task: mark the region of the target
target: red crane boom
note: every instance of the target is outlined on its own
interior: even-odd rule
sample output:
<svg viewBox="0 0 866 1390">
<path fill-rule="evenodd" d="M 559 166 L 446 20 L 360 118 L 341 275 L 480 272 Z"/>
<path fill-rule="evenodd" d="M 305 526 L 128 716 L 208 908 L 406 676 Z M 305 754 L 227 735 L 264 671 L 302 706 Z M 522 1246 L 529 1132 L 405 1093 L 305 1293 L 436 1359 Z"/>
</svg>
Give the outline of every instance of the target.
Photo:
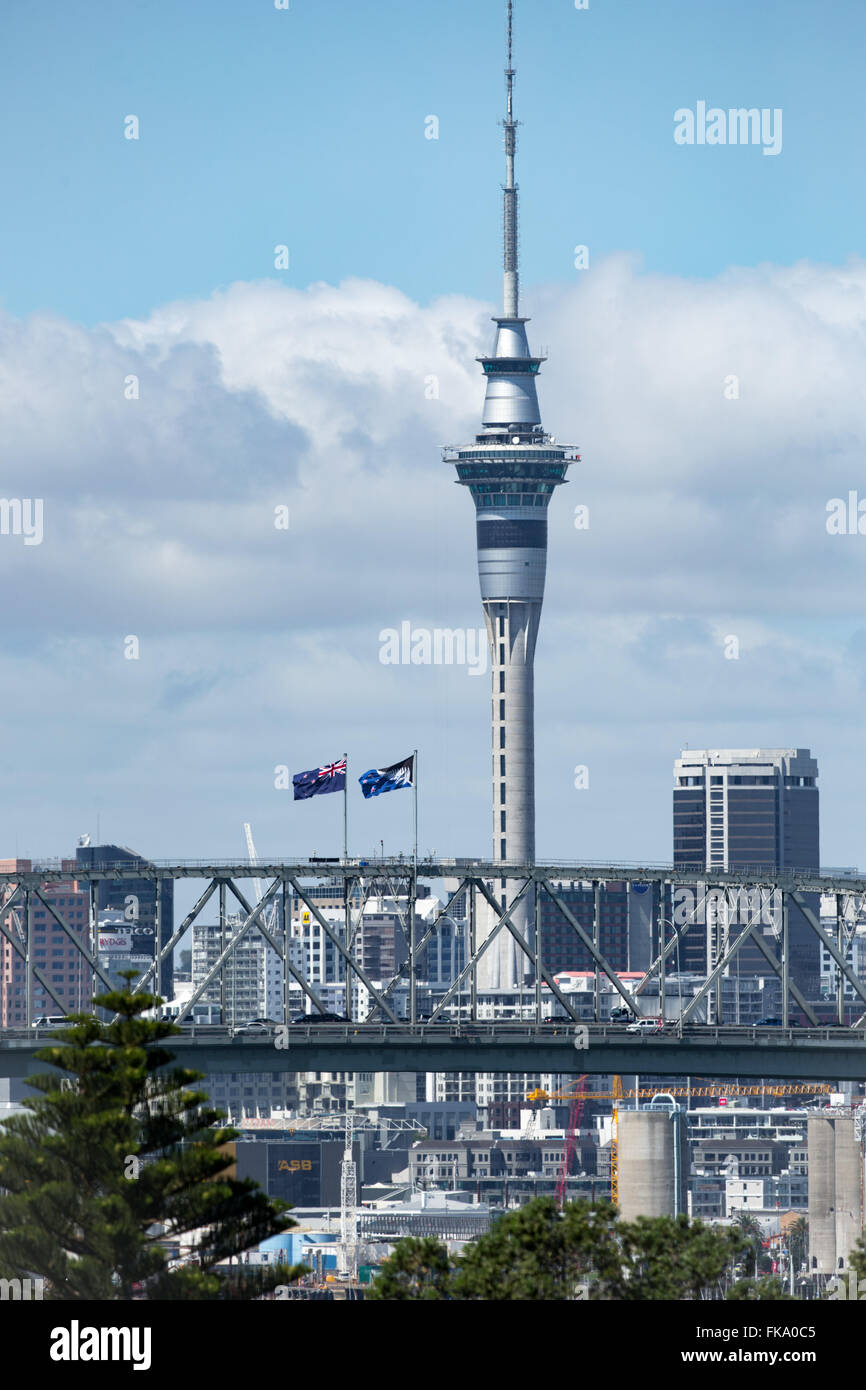
<svg viewBox="0 0 866 1390">
<path fill-rule="evenodd" d="M 565 1138 L 565 1145 L 562 1162 L 558 1175 L 555 1196 L 558 1205 L 562 1207 L 566 1199 L 568 1178 L 572 1161 L 577 1145 L 577 1136 L 582 1118 L 585 1101 L 584 1093 L 588 1077 L 585 1073 L 577 1080 L 571 1103 Z"/>
</svg>

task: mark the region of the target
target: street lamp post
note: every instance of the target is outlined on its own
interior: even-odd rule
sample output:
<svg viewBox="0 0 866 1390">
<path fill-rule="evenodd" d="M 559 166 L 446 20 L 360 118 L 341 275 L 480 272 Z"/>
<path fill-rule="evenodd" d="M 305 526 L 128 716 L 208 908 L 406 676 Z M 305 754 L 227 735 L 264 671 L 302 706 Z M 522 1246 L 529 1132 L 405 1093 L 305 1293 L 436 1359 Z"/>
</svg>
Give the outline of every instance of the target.
<svg viewBox="0 0 866 1390">
<path fill-rule="evenodd" d="M 660 994 L 661 1016 L 664 1025 L 665 1005 L 665 972 L 666 954 L 665 927 L 670 926 L 674 934 L 676 946 L 678 996 L 679 1007 L 678 1030 L 678 1036 L 682 1038 L 682 1020 L 683 1008 L 679 933 L 673 921 L 660 916 L 659 920 L 660 928 L 661 983 Z"/>
</svg>

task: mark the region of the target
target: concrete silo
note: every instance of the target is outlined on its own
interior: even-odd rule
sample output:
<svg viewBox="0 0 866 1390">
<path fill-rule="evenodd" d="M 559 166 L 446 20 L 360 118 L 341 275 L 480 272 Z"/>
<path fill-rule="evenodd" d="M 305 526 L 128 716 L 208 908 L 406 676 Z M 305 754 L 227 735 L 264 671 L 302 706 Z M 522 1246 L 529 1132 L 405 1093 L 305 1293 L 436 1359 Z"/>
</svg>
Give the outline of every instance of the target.
<svg viewBox="0 0 866 1390">
<path fill-rule="evenodd" d="M 682 1109 L 666 1107 L 638 1110 L 620 1110 L 618 1118 L 619 1206 L 623 1220 L 632 1220 L 639 1216 L 673 1216 L 686 1209 L 685 1192 L 688 1170 Z"/>
<path fill-rule="evenodd" d="M 810 1263 L 813 1272 L 831 1276 L 848 1267 L 849 1254 L 862 1229 L 861 1190 L 861 1147 L 856 1135 L 854 1119 L 842 1116 L 815 1116 L 808 1119 L 809 1204 L 808 1210 Z"/>
</svg>

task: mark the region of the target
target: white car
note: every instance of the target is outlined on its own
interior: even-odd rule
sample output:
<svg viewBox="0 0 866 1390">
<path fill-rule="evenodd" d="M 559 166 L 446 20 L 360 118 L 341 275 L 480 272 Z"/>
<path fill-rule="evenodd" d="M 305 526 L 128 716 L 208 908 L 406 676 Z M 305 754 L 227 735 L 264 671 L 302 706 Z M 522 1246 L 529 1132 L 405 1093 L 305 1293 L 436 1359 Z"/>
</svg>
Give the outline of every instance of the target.
<svg viewBox="0 0 866 1390">
<path fill-rule="evenodd" d="M 628 1026 L 626 1031 L 630 1033 L 645 1034 L 658 1034 L 663 1032 L 663 1024 L 661 1020 L 656 1018 L 641 1018 Z"/>
</svg>

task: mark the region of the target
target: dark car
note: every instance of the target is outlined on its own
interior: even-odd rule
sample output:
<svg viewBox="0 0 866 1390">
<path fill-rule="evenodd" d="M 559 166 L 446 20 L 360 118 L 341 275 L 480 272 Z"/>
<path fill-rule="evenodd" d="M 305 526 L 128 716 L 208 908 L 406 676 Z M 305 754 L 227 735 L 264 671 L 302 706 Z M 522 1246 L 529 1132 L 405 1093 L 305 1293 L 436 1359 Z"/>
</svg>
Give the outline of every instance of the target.
<svg viewBox="0 0 866 1390">
<path fill-rule="evenodd" d="M 769 1017 L 758 1020 L 755 1026 L 766 1027 L 782 1027 L 782 1019 Z"/>
<path fill-rule="evenodd" d="M 292 1020 L 292 1024 L 346 1023 L 350 1022 L 347 1016 L 329 1012 L 322 1012 L 318 1013 L 297 1015 Z"/>
<path fill-rule="evenodd" d="M 632 1010 L 625 1006 L 611 1010 L 610 1020 L 614 1022 L 624 1021 L 627 1022 L 631 1021 L 634 1017 Z"/>
</svg>

